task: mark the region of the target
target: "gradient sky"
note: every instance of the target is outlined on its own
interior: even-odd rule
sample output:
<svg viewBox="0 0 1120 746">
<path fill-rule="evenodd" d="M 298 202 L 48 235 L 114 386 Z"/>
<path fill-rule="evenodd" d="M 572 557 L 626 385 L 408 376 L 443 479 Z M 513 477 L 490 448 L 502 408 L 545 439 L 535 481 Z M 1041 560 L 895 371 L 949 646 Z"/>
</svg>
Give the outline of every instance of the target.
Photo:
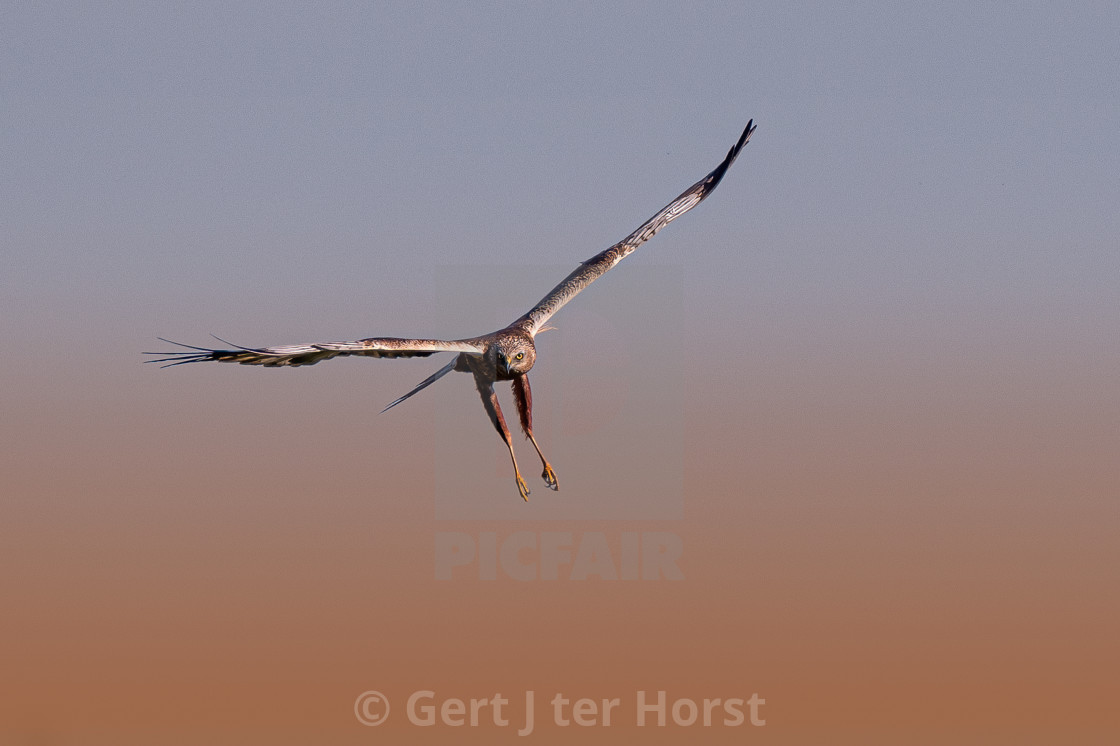
<svg viewBox="0 0 1120 746">
<path fill-rule="evenodd" d="M 496 731 L 359 726 L 353 698 L 371 688 L 397 699 L 424 687 L 463 697 L 530 689 L 612 697 L 665 688 L 681 696 L 766 696 L 768 725 L 743 731 L 587 729 L 581 740 L 785 744 L 1110 744 L 1118 742 L 1120 499 L 1120 11 L 1114 3 L 583 3 L 9 4 L 0 11 L 0 335 L 6 352 L 0 399 L 0 595 L 0 744 L 494 742 Z M 533 375 L 540 438 L 560 477 L 561 493 L 545 491 L 525 443 L 516 443 L 534 500 L 520 503 L 501 446 L 462 375 L 379 417 L 377 411 L 442 364 L 434 361 L 343 360 L 289 372 L 216 365 L 160 369 L 139 364 L 158 336 L 206 345 L 209 332 L 248 346 L 380 336 L 458 337 L 482 333 L 515 319 L 579 262 L 617 241 L 717 163 L 752 116 L 759 129 L 716 193 L 557 314 Z M 683 541 L 682 582 L 434 580 L 432 548 L 437 532 L 524 532 L 672 532 Z M 572 742 L 568 732 L 541 729 L 535 743 Z"/>
</svg>

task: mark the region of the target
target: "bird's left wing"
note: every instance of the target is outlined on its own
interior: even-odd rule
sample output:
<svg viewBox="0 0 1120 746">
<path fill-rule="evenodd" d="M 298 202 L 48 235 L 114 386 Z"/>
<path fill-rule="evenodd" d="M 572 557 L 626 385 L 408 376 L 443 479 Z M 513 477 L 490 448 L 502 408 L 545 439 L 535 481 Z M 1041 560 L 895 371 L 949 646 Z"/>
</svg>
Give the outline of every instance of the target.
<svg viewBox="0 0 1120 746">
<path fill-rule="evenodd" d="M 751 119 L 736 143 L 730 150 L 725 158 L 711 173 L 688 189 L 622 241 L 584 262 L 548 294 L 532 309 L 510 326 L 520 326 L 531 334 L 536 334 L 550 317 L 577 294 L 670 222 L 694 207 L 714 190 L 749 139 L 755 128 Z"/>
<path fill-rule="evenodd" d="M 275 367 L 311 365 L 335 357 L 356 355 L 360 356 L 393 358 L 404 357 L 425 357 L 442 351 L 480 353 L 485 350 L 480 344 L 466 340 L 447 341 L 441 340 L 391 338 L 371 338 L 348 342 L 335 342 L 289 345 L 260 348 L 243 347 L 218 339 L 236 349 L 218 349 L 192 346 L 161 338 L 162 341 L 190 350 L 181 352 L 151 352 L 143 354 L 162 356 L 145 362 L 165 363 L 163 367 L 196 362 L 215 361 Z"/>
</svg>

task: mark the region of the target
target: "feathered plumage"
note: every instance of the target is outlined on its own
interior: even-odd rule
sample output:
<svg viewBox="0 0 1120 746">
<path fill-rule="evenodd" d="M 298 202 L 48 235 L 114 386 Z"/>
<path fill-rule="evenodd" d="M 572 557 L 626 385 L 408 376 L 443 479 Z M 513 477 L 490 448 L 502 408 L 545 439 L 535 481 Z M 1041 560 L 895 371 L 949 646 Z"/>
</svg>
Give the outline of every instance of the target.
<svg viewBox="0 0 1120 746">
<path fill-rule="evenodd" d="M 528 312 L 503 329 L 479 337 L 457 340 L 408 339 L 377 337 L 349 342 L 330 342 L 254 348 L 243 347 L 219 340 L 233 349 L 198 347 L 160 339 L 189 351 L 144 353 L 158 356 L 146 362 L 164 363 L 164 367 L 197 362 L 215 361 L 272 367 L 295 367 L 315 364 L 323 360 L 346 356 L 387 357 L 424 357 L 446 351 L 459 353 L 455 359 L 384 409 L 390 409 L 452 371 L 471 372 L 491 422 L 502 437 L 510 453 L 520 494 L 527 501 L 529 492 L 518 468 L 510 434 L 493 388 L 495 381 L 511 381 L 523 431 L 532 443 L 544 467 L 542 477 L 551 489 L 558 489 L 556 476 L 532 434 L 532 400 L 527 375 L 536 359 L 534 338 L 554 314 L 580 292 L 668 224 L 696 206 L 715 189 L 755 130 L 752 119 L 725 158 L 713 171 L 684 192 L 623 240 L 582 263 Z"/>
</svg>

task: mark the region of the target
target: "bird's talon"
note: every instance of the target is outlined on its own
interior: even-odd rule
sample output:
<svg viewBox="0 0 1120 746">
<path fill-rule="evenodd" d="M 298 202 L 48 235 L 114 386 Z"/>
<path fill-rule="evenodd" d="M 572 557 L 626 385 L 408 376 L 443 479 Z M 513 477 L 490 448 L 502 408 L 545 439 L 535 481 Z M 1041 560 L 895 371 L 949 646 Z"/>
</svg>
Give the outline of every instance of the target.
<svg viewBox="0 0 1120 746">
<path fill-rule="evenodd" d="M 528 502 L 530 491 L 528 487 L 520 475 L 516 475 L 516 479 L 519 491 L 523 499 Z"/>
<path fill-rule="evenodd" d="M 558 483 L 556 475 L 550 466 L 546 464 L 543 471 L 542 476 L 548 488 L 554 491 L 558 491 Z"/>
</svg>

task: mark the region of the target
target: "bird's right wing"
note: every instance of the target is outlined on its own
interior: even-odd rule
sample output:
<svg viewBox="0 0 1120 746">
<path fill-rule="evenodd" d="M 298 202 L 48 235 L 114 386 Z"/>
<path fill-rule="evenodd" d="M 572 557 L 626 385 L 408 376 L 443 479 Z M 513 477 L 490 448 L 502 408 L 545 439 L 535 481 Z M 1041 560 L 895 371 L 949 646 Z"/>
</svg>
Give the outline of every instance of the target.
<svg viewBox="0 0 1120 746">
<path fill-rule="evenodd" d="M 237 349 L 217 349 L 187 345 L 160 338 L 162 341 L 190 350 L 179 352 L 149 352 L 144 354 L 162 356 L 145 362 L 165 363 L 163 367 L 205 361 L 229 362 L 270 367 L 293 367 L 312 364 L 339 356 L 359 356 L 392 358 L 405 357 L 425 357 L 443 351 L 481 354 L 485 350 L 479 343 L 463 340 L 454 341 L 390 338 L 370 338 L 356 341 L 303 344 L 256 348 L 243 347 L 219 340 Z"/>
</svg>

